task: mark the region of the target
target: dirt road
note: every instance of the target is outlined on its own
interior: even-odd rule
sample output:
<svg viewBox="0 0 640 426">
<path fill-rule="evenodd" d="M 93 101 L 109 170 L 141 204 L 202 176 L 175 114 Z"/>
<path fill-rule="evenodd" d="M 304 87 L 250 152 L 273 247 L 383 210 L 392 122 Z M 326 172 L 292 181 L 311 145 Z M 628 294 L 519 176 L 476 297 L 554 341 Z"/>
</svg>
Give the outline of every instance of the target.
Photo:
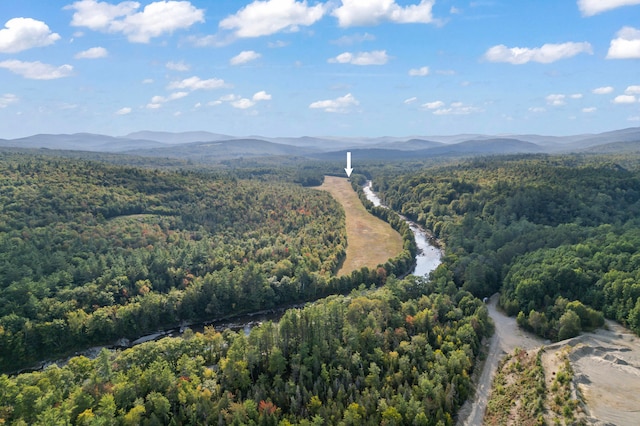
<svg viewBox="0 0 640 426">
<path fill-rule="evenodd" d="M 531 349 L 541 346 L 545 341 L 518 328 L 515 318 L 509 317 L 497 309 L 498 294 L 490 298 L 488 305 L 489 313 L 495 324 L 495 332 L 489 342 L 489 348 L 482 372 L 478 381 L 474 397 L 466 402 L 459 411 L 457 426 L 481 425 L 485 411 L 494 376 L 500 361 L 505 354 L 511 352 L 517 347 L 525 349 Z"/>
<path fill-rule="evenodd" d="M 556 353 L 561 352 L 569 353 L 569 357 L 574 373 L 574 384 L 583 396 L 582 417 L 588 424 L 599 425 L 640 425 L 640 339 L 627 329 L 611 321 L 607 321 L 605 328 L 557 343 L 551 344 L 518 328 L 515 319 L 506 316 L 496 308 L 499 295 L 494 295 L 488 302 L 489 313 L 496 326 L 495 334 L 488 343 L 487 357 L 476 387 L 474 398 L 467 401 L 459 411 L 457 426 L 471 425 L 476 426 L 482 423 L 493 379 L 499 363 L 503 356 L 518 347 L 528 350 L 536 349 L 544 344 L 543 364 L 549 385 L 552 376 L 559 367 Z"/>
</svg>

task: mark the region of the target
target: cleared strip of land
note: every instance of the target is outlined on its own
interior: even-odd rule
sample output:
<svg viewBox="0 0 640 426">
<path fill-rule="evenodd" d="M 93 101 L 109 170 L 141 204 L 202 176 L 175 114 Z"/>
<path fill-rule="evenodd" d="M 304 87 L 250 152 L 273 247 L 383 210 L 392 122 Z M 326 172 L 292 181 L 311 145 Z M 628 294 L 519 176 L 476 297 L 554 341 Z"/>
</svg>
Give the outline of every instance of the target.
<svg viewBox="0 0 640 426">
<path fill-rule="evenodd" d="M 329 192 L 343 207 L 346 217 L 347 243 L 346 258 L 337 275 L 346 275 L 365 266 L 373 268 L 400 254 L 403 248 L 402 236 L 387 223 L 369 213 L 364 207 L 347 179 L 330 176 L 325 176 L 323 185 L 317 188 Z"/>
</svg>

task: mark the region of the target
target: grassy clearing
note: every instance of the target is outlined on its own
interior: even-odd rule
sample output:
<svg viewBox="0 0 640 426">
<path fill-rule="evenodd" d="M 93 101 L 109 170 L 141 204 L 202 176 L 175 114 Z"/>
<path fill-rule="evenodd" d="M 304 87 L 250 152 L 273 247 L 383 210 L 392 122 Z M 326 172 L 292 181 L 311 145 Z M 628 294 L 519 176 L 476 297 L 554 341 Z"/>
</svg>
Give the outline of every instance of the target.
<svg viewBox="0 0 640 426">
<path fill-rule="evenodd" d="M 573 380 L 573 372 L 568 356 L 570 350 L 564 349 L 548 351 L 544 348 L 527 351 L 517 348 L 514 352 L 505 356 L 496 373 L 483 424 L 492 425 L 581 425 L 586 424 L 577 396 Z"/>
<path fill-rule="evenodd" d="M 494 379 L 491 395 L 488 403 L 483 424 L 492 425 L 540 425 L 545 424 L 544 417 L 544 404 L 546 392 L 544 371 L 541 362 L 541 351 L 527 351 L 517 348 L 513 353 L 506 356 L 501 363 Z"/>
<path fill-rule="evenodd" d="M 326 176 L 323 185 L 317 188 L 328 192 L 344 207 L 346 218 L 347 241 L 346 258 L 337 275 L 348 274 L 365 266 L 374 268 L 401 253 L 403 248 L 402 236 L 387 223 L 370 214 L 363 206 L 347 179 L 330 176 Z"/>
<path fill-rule="evenodd" d="M 554 353 L 555 361 L 555 368 L 549 379 L 551 383 L 547 397 L 547 402 L 548 410 L 547 415 L 550 424 L 559 425 L 569 425 L 586 424 L 581 418 L 581 412 L 577 398 L 576 389 L 573 381 L 574 375 L 572 367 L 568 356 L 572 348 L 564 348 Z"/>
</svg>

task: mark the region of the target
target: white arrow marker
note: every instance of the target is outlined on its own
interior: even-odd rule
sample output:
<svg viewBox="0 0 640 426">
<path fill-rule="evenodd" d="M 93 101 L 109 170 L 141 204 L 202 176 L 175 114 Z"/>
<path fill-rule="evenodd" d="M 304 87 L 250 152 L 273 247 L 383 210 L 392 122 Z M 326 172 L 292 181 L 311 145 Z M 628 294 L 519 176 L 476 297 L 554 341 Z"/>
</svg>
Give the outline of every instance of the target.
<svg viewBox="0 0 640 426">
<path fill-rule="evenodd" d="M 344 170 L 349 178 L 353 170 L 351 167 L 351 152 L 347 152 L 347 166 Z"/>
</svg>

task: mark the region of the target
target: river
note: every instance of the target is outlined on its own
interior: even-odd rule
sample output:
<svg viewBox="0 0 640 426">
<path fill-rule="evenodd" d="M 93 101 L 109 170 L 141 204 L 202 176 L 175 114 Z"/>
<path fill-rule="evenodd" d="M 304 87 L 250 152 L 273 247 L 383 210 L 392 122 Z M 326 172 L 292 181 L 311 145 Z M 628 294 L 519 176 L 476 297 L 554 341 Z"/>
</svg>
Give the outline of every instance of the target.
<svg viewBox="0 0 640 426">
<path fill-rule="evenodd" d="M 205 326 L 213 326 L 218 331 L 229 329 L 236 331 L 242 330 L 245 334 L 249 334 L 250 329 L 266 321 L 277 321 L 288 309 L 295 308 L 299 308 L 305 305 L 292 305 L 284 307 L 253 313 L 237 316 L 225 321 L 218 321 L 189 325 L 193 331 L 202 331 Z M 416 256 L 416 264 L 412 274 L 420 277 L 428 276 L 441 262 L 442 251 L 433 244 L 433 240 L 425 230 L 415 223 L 406 218 L 401 216 L 409 225 L 414 234 L 415 240 L 418 248 L 418 252 Z M 186 327 L 182 327 L 142 337 L 130 343 L 131 346 L 148 341 L 157 339 L 166 336 L 173 336 L 180 335 Z M 380 199 L 376 193 L 372 190 L 372 182 L 369 180 L 363 188 L 368 200 L 372 202 L 375 206 L 387 207 L 382 204 Z"/>
<path fill-rule="evenodd" d="M 202 331 L 205 326 L 212 326 L 218 331 L 229 329 L 236 331 L 242 330 L 245 334 L 249 334 L 252 328 L 266 321 L 278 321 L 287 309 L 299 307 L 303 305 L 293 305 L 275 309 L 237 316 L 230 319 L 194 324 L 162 331 L 144 336 L 132 341 L 121 339 L 115 346 L 106 346 L 110 349 L 122 349 L 169 336 L 175 337 L 181 335 L 187 327 L 194 331 Z M 414 235 L 418 250 L 415 267 L 411 274 L 418 276 L 425 277 L 441 263 L 442 251 L 433 244 L 433 240 L 428 233 L 418 225 L 405 217 L 401 216 L 409 225 Z M 363 189 L 368 200 L 376 206 L 385 207 L 378 196 L 372 189 L 372 182 L 368 181 Z M 77 353 L 92 358 L 96 356 L 103 347 L 96 347 Z M 35 368 L 22 371 L 38 370 L 54 363 L 60 366 L 64 365 L 69 358 L 52 362 L 46 362 Z"/>
<path fill-rule="evenodd" d="M 416 223 L 401 215 L 401 216 L 409 225 L 414 234 L 415 241 L 418 249 L 416 257 L 416 264 L 413 271 L 413 275 L 424 277 L 429 275 L 441 262 L 442 252 L 434 243 L 433 238 L 422 228 Z M 363 190 L 368 200 L 376 206 L 387 208 L 381 201 L 380 197 L 372 190 L 372 181 L 368 181 L 363 188 Z"/>
</svg>

